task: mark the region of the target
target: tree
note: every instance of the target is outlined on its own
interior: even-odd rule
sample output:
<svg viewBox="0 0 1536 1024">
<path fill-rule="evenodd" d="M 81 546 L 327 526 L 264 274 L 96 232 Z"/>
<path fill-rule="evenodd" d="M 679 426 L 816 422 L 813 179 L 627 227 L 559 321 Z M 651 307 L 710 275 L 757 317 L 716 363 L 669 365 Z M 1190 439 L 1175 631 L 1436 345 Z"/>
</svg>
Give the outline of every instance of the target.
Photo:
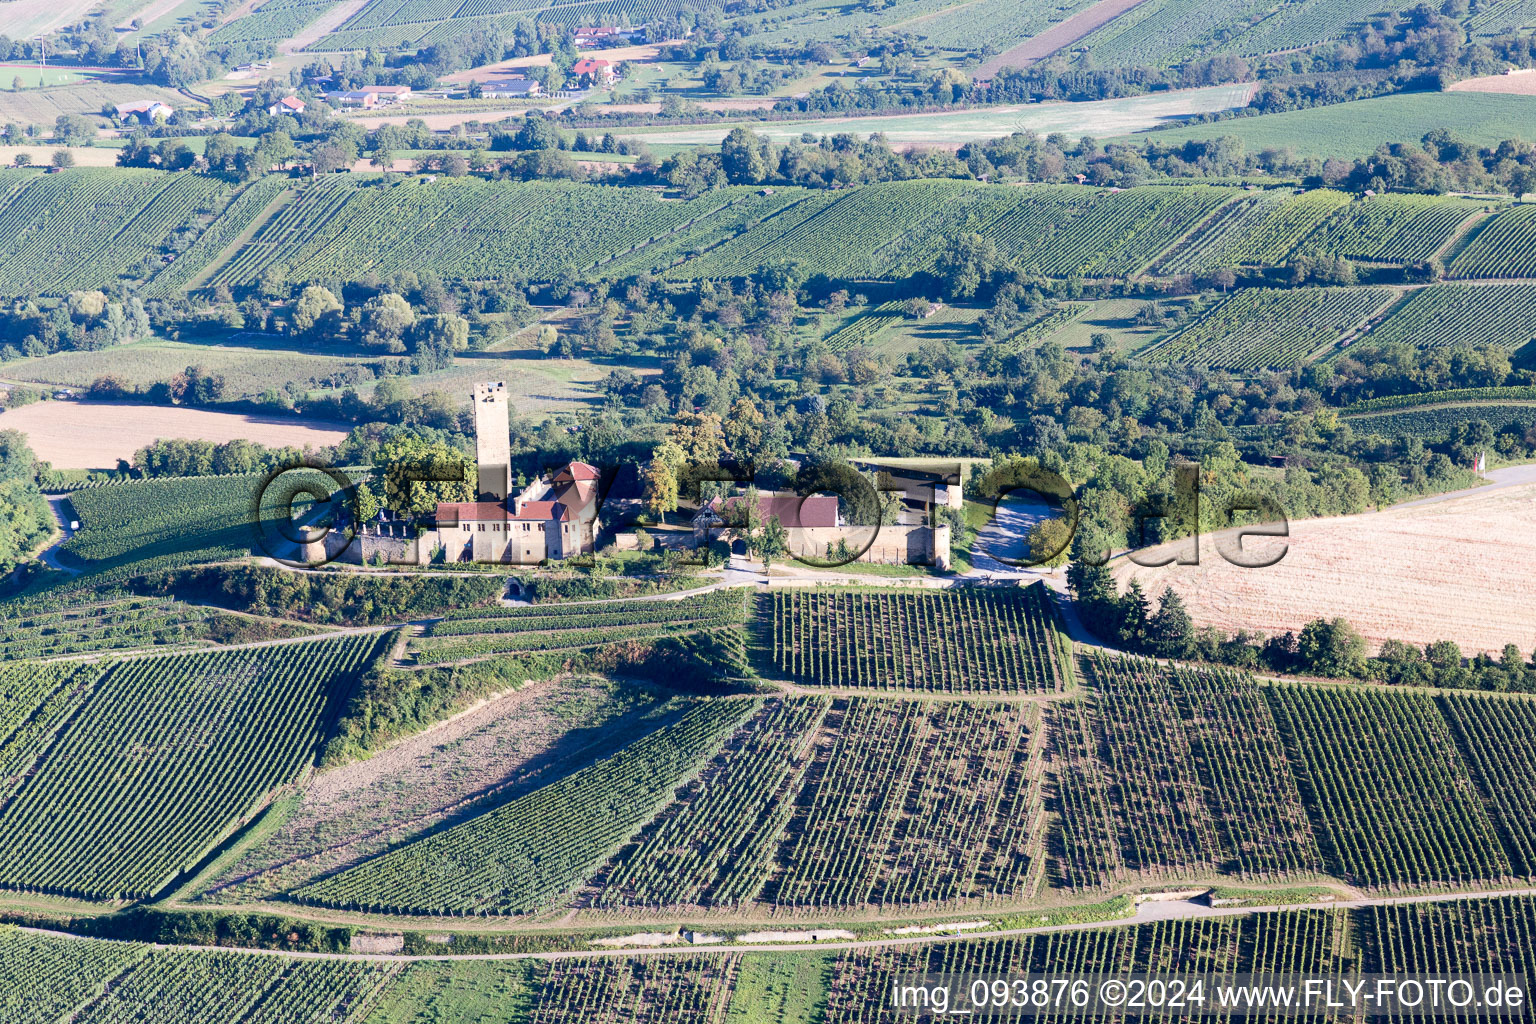
<svg viewBox="0 0 1536 1024">
<path fill-rule="evenodd" d="M 761 183 L 767 178 L 769 169 L 769 141 L 744 128 L 739 127 L 732 130 L 723 141 L 721 151 L 722 166 L 729 181 L 736 184 L 750 184 Z"/>
<path fill-rule="evenodd" d="M 401 296 L 389 291 L 368 299 L 361 308 L 360 325 L 363 331 L 363 342 L 370 347 L 393 353 L 405 351 L 404 335 L 416 322 L 416 316 L 409 303 Z"/>
<path fill-rule="evenodd" d="M 18 92 L 25 89 L 25 83 L 20 75 L 13 76 L 12 86 L 12 90 Z"/>
<path fill-rule="evenodd" d="M 967 233 L 950 239 L 942 246 L 935 270 L 950 298 L 972 298 L 983 284 L 998 268 L 1000 259 L 997 249 L 991 241 L 976 233 Z"/>
<path fill-rule="evenodd" d="M 296 333 L 307 335 L 322 329 L 338 320 L 343 310 L 343 306 L 329 290 L 319 285 L 310 285 L 304 289 L 294 308 L 293 319 L 293 328 Z"/>
<path fill-rule="evenodd" d="M 1181 597 L 1174 589 L 1168 587 L 1162 594 L 1158 609 L 1149 622 L 1148 640 L 1156 654 L 1169 658 L 1180 658 L 1188 656 L 1194 633 L 1193 623 Z"/>
<path fill-rule="evenodd" d="M 1306 623 L 1297 639 L 1296 656 L 1303 669 L 1327 677 L 1341 677 L 1362 674 L 1365 642 L 1348 622 L 1341 618 L 1325 619 L 1320 618 Z"/>
<path fill-rule="evenodd" d="M 373 151 L 370 163 L 381 171 L 387 173 L 392 169 L 394 161 L 394 153 L 380 144 Z"/>
<path fill-rule="evenodd" d="M 1072 538 L 1072 522 L 1065 517 L 1053 516 L 1036 521 L 1030 528 L 1027 535 L 1028 557 L 1032 563 L 1050 568 L 1056 568 L 1066 563 Z"/>
<path fill-rule="evenodd" d="M 57 168 L 69 168 L 75 166 L 75 159 L 72 153 L 67 150 L 62 149 L 54 151 L 51 158 L 51 165 Z"/>
<path fill-rule="evenodd" d="M 393 438 L 382 446 L 374 460 L 383 482 L 383 500 L 386 507 L 402 515 L 423 515 L 434 511 L 438 502 L 466 502 L 474 499 L 477 473 L 468 456 L 444 442 L 430 442 L 414 434 Z"/>
<path fill-rule="evenodd" d="M 666 513 L 676 511 L 678 504 L 678 487 L 676 478 L 671 468 L 660 457 L 654 457 L 643 472 L 642 479 L 644 489 L 643 498 L 646 510 L 664 522 Z"/>
<path fill-rule="evenodd" d="M 754 456 L 762 447 L 764 418 L 750 398 L 743 396 L 734 403 L 722 423 L 722 430 L 729 449 L 738 459 Z"/>
<path fill-rule="evenodd" d="M 275 164 L 284 168 L 297 156 L 297 150 L 292 139 L 286 132 L 272 131 L 261 135 L 257 148 L 268 165 Z"/>
<path fill-rule="evenodd" d="M 770 568 L 773 562 L 782 559 L 788 552 L 788 540 L 787 533 L 778 516 L 774 515 L 769 517 L 755 540 L 755 552 L 763 562 L 765 574 Z"/>
<path fill-rule="evenodd" d="M 25 152 L 16 154 L 13 162 L 15 167 L 26 167 L 32 165 L 32 154 Z"/>
</svg>

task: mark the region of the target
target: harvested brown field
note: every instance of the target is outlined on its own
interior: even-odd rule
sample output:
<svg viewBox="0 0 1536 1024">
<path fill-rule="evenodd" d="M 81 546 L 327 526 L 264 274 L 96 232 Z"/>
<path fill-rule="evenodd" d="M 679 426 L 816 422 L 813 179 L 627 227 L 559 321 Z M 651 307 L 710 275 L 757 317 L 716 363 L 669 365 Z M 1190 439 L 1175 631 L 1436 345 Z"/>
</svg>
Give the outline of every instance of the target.
<svg viewBox="0 0 1536 1024">
<path fill-rule="evenodd" d="M 61 469 L 113 468 L 119 459 L 130 459 L 136 450 L 158 439 L 185 438 L 221 443 L 241 438 L 272 447 L 317 448 L 336 444 L 347 435 L 348 425 L 322 421 L 307 422 L 293 418 L 273 418 L 189 408 L 77 401 L 44 401 L 0 413 L 0 430 L 15 429 L 26 434 L 37 457 Z"/>
<path fill-rule="evenodd" d="M 1525 95 L 1536 95 L 1536 69 L 1519 69 L 1507 74 L 1484 76 L 1459 81 L 1447 87 L 1447 91 L 1455 91 Z"/>
<path fill-rule="evenodd" d="M 1354 624 L 1373 650 L 1388 638 L 1421 645 L 1443 639 L 1457 642 L 1465 653 L 1498 652 L 1509 642 L 1528 654 L 1536 645 L 1536 587 L 1531 586 L 1530 566 L 1536 563 L 1536 484 L 1523 482 L 1513 486 L 1493 487 L 1437 501 L 1353 516 L 1292 522 L 1286 555 L 1274 566 L 1242 569 L 1219 556 L 1213 537 L 1203 538 L 1198 566 L 1141 567 L 1122 557 L 1115 561 L 1115 577 L 1122 587 L 1136 578 L 1153 602 L 1170 586 L 1183 597 L 1196 624 L 1232 631 L 1243 627 L 1270 635 L 1299 630 L 1310 619 L 1341 616 Z M 1262 554 L 1278 541 L 1249 538 L 1244 549 Z"/>
<path fill-rule="evenodd" d="M 1004 67 L 1025 68 L 1084 37 L 1145 1 L 1141 0 L 1100 0 L 1096 4 L 1058 23 L 1050 28 L 978 66 L 973 73 L 974 78 L 988 78 Z"/>
</svg>

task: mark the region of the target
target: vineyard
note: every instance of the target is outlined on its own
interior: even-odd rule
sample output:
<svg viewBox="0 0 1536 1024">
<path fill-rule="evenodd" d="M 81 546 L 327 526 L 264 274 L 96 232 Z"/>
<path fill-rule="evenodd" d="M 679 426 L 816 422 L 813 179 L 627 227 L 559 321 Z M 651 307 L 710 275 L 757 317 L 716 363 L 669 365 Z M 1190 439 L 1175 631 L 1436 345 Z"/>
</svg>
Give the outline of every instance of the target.
<svg viewBox="0 0 1536 1024">
<path fill-rule="evenodd" d="M 1148 876 L 1198 876 L 1217 872 L 1265 882 L 1321 873 L 1322 864 L 1273 719 L 1253 679 L 1230 672 L 1161 668 L 1150 662 L 1101 656 L 1085 661 L 1088 694 L 1082 700 L 1052 706 L 1063 853 L 1057 871 L 1064 884 L 1085 888 L 1138 873 Z"/>
<path fill-rule="evenodd" d="M 1502 284 L 1498 285 L 1440 285 L 1415 291 L 1403 305 L 1393 311 L 1370 335 L 1373 341 L 1399 343 L 1424 348 L 1458 345 L 1467 347 L 1494 345 L 1513 351 L 1536 339 L 1536 284 Z"/>
<path fill-rule="evenodd" d="M 84 567 L 94 584 L 136 575 L 152 570 L 234 559 L 251 553 L 260 536 L 271 537 L 270 525 L 282 514 L 276 506 L 285 485 L 307 480 L 331 494 L 338 485 L 322 473 L 291 472 L 283 475 L 281 484 L 264 493 L 263 527 L 260 535 L 251 520 L 251 505 L 266 476 L 259 474 L 138 480 L 75 491 L 68 498 L 82 527 L 62 548 L 65 559 Z"/>
<path fill-rule="evenodd" d="M 1288 747 L 1329 870 L 1355 884 L 1399 890 L 1439 885 L 1470 885 L 1509 877 L 1512 869 L 1446 723 L 1427 696 L 1350 688 L 1274 685 L 1264 691 Z"/>
<path fill-rule="evenodd" d="M 1002 347 L 1004 351 L 1011 352 L 1021 351 L 1033 348 L 1042 340 L 1074 320 L 1091 307 L 1087 304 L 1079 303 L 1065 303 L 1024 328 L 1006 340 Z"/>
<path fill-rule="evenodd" d="M 267 0 L 253 11 L 222 26 L 209 38 L 215 44 L 279 42 L 294 36 L 334 6 L 336 0 Z"/>
<path fill-rule="evenodd" d="M 54 1024 L 100 993 L 103 987 L 141 959 L 149 948 L 139 944 L 94 942 L 43 936 L 0 925 L 0 962 L 5 968 L 0 974 L 0 1018 L 11 1024 Z"/>
<path fill-rule="evenodd" d="M 109 169 L 79 169 L 52 175 L 0 170 L 0 192 L 12 185 L 14 175 L 24 174 L 32 180 L 0 206 L 0 290 L 10 293 L 61 295 L 76 289 L 110 288 L 163 245 L 170 234 L 200 211 L 217 212 L 223 205 L 225 187 L 216 179 L 201 174 Z"/>
<path fill-rule="evenodd" d="M 1536 206 L 1520 205 L 1499 213 L 1481 227 L 1462 251 L 1452 260 L 1448 269 L 1450 276 L 1458 278 L 1536 277 Z"/>
<path fill-rule="evenodd" d="M 469 915 L 523 913 L 545 905 L 581 882 L 669 800 L 675 788 L 685 782 L 758 705 L 755 700 L 719 699 L 698 701 L 679 718 L 612 755 L 485 814 L 298 890 L 292 897 L 301 902 L 339 908 L 393 913 Z"/>
<path fill-rule="evenodd" d="M 831 704 L 824 698 L 787 698 L 771 700 L 706 766 L 695 781 L 599 876 L 600 884 L 588 902 L 601 907 L 734 905 L 753 900 L 767 876 L 773 847 L 789 815 L 808 760 L 810 742 Z"/>
<path fill-rule="evenodd" d="M 762 903 L 794 908 L 875 907 L 886 909 L 954 904 L 961 900 L 1028 897 L 1038 882 L 1043 861 L 1038 718 L 1033 706 L 1001 702 L 921 701 L 855 697 L 833 702 L 776 857 L 776 871 L 759 896 Z"/>
<path fill-rule="evenodd" d="M 1049 692 L 1065 689 L 1071 680 L 1070 646 L 1044 583 L 1020 589 L 968 589 L 926 593 L 822 589 L 772 592 L 761 614 L 770 619 L 772 667 L 800 683 L 842 688 L 870 688 L 893 691 L 967 693 Z"/>
<path fill-rule="evenodd" d="M 1401 263 L 1423 262 L 1432 258 L 1454 238 L 1464 222 L 1483 207 L 1479 204 L 1459 199 L 1409 194 L 1385 194 L 1356 200 L 1339 208 L 1333 216 L 1299 246 L 1300 253 L 1378 262 Z"/>
<path fill-rule="evenodd" d="M 529 1024 L 723 1024 L 741 954 L 703 953 L 670 957 L 654 963 L 639 959 L 599 958 L 560 961 L 550 964 L 538 987 L 537 999 L 526 1019 Z"/>
<path fill-rule="evenodd" d="M 99 603 L 83 603 L 63 609 L 31 611 L 6 608 L 0 616 L 0 660 L 46 657 L 148 647 L 186 646 L 210 643 L 281 638 L 313 632 L 308 627 L 265 622 L 165 599 L 131 598 Z"/>
<path fill-rule="evenodd" d="M 444 664 L 500 653 L 585 649 L 625 641 L 642 641 L 708 630 L 740 626 L 745 614 L 745 597 L 739 590 L 721 589 L 694 597 L 660 601 L 623 601 L 576 605 L 486 610 L 474 617 L 453 617 L 432 625 L 426 638 L 412 641 L 409 648 L 417 664 Z"/>
<path fill-rule="evenodd" d="M 1393 410 L 1445 403 L 1497 402 L 1502 400 L 1511 402 L 1536 401 L 1536 386 L 1518 385 L 1516 386 L 1454 389 L 1401 395 L 1391 395 L 1358 401 L 1343 407 L 1340 412 L 1346 415 L 1363 412 L 1383 410 Z"/>
<path fill-rule="evenodd" d="M 1146 353 L 1157 361 L 1199 364 L 1247 370 L 1269 367 L 1288 367 L 1306 359 L 1311 353 L 1356 329 L 1390 300 L 1392 293 L 1386 288 L 1302 288 L 1298 289 L 1244 289 L 1236 292 L 1195 322 Z"/>
<path fill-rule="evenodd" d="M 1347 194 L 1325 189 L 1297 193 L 1270 190 L 1247 196 L 1224 207 L 1196 232 L 1172 250 L 1157 266 L 1158 273 L 1199 273 L 1247 265 L 1272 266 L 1282 264 L 1302 239 L 1349 202 Z"/>
<path fill-rule="evenodd" d="M 1536 901 L 1528 897 L 1501 897 L 1434 904 L 1365 908 L 1353 912 L 1364 971 L 1379 972 L 1410 971 L 1428 973 L 1477 972 L 1485 973 L 1506 972 L 1528 976 L 1536 966 L 1536 946 L 1531 943 L 1536 931 Z"/>
<path fill-rule="evenodd" d="M 34 766 L 38 757 L 59 727 L 73 711 L 99 676 L 101 670 L 94 665 L 21 663 L 0 668 L 0 799 L 6 799 L 23 780 L 23 774 Z"/>
<path fill-rule="evenodd" d="M 197 863 L 236 824 L 250 817 L 275 787 L 293 780 L 311 760 L 357 676 L 382 649 L 380 634 L 214 653 L 146 657 L 120 662 L 107 671 L 0 814 L 0 887 L 107 900 L 150 897 Z"/>
<path fill-rule="evenodd" d="M 1375 434 L 1395 438 L 1419 438 L 1427 443 L 1448 437 L 1465 424 L 1477 421 L 1488 422 L 1497 433 L 1508 429 L 1521 436 L 1536 423 L 1536 403 L 1471 402 L 1347 416 L 1343 419 L 1359 434 Z"/>
<path fill-rule="evenodd" d="M 903 303 L 896 299 L 878 306 L 827 336 L 824 341 L 830 351 L 841 352 L 854 348 L 871 345 L 881 332 L 893 326 L 904 318 Z"/>
<path fill-rule="evenodd" d="M 1293 911 L 1231 919 L 1166 921 L 1128 927 L 1061 931 L 1047 934 L 872 950 L 856 950 L 836 954 L 827 989 L 826 1024 L 900 1024 L 905 1021 L 937 1019 L 919 1016 L 891 1007 L 890 990 L 897 978 L 932 973 L 1002 976 L 1033 974 L 1057 976 L 1074 973 L 1249 973 L 1324 972 L 1340 970 L 1338 946 L 1346 931 L 1342 912 Z M 1159 1018 L 1116 1015 L 1086 1018 L 1096 1020 L 1138 1020 Z M 1072 1019 L 1076 1015 L 1059 1013 L 1036 1018 L 1043 1020 Z"/>
<path fill-rule="evenodd" d="M 202 271 L 230 245 L 236 241 L 290 185 L 291 179 L 281 176 L 267 175 L 245 185 L 223 211 L 173 263 L 161 270 L 144 290 L 146 297 L 167 298 L 189 287 Z"/>
<path fill-rule="evenodd" d="M 1517 875 L 1536 878 L 1536 772 L 1536 705 L 1528 701 L 1448 693 L 1438 698 L 1439 708 L 1449 722 Z"/>
</svg>

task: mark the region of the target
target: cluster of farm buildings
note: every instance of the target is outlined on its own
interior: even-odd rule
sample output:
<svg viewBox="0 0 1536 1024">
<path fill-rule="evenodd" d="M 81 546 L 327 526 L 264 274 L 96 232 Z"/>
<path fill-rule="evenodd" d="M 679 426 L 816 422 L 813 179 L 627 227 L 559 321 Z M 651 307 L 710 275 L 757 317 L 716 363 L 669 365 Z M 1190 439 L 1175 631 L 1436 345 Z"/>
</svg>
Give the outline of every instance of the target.
<svg viewBox="0 0 1536 1024">
<path fill-rule="evenodd" d="M 643 506 L 639 468 L 630 464 L 607 474 L 584 462 L 570 462 L 536 478 L 515 492 L 511 481 L 507 391 L 504 382 L 477 383 L 473 393 L 478 471 L 476 501 L 439 503 L 429 523 L 362 523 L 354 537 L 327 537 L 327 556 L 353 562 L 467 562 L 533 565 L 594 554 L 602 547 L 620 551 L 650 549 L 692 550 L 723 539 L 736 554 L 747 553 L 743 529 L 726 524 L 741 521 L 743 494 L 717 496 L 692 507 L 688 526 L 637 528 Z M 950 527 L 932 521 L 936 506 L 963 507 L 959 473 L 945 475 L 900 468 L 883 469 L 876 461 L 864 466 L 881 474 L 882 490 L 901 492 L 902 520 L 879 528 L 849 525 L 839 511 L 839 499 L 835 495 L 758 491 L 758 522 L 776 519 L 784 529 L 789 554 L 820 559 L 833 552 L 848 552 L 869 563 L 950 565 Z"/>
</svg>

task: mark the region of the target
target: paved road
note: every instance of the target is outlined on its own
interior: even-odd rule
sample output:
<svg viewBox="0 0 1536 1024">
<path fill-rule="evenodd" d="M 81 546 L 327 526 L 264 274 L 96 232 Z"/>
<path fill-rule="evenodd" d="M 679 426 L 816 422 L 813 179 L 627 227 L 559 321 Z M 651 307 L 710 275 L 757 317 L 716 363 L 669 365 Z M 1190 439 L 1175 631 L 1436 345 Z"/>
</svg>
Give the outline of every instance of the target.
<svg viewBox="0 0 1536 1024">
<path fill-rule="evenodd" d="M 1471 488 L 1429 496 L 1391 506 L 1394 509 L 1422 506 L 1471 495 L 1480 495 L 1507 488 L 1529 484 L 1536 484 L 1536 463 L 1506 467 L 1489 471 L 1484 475 L 1490 483 Z"/>
<path fill-rule="evenodd" d="M 70 528 L 63 505 L 67 497 L 51 497 L 47 500 L 62 536 L 42 551 L 37 558 L 50 568 L 76 576 L 83 570 L 65 565 L 57 559 L 58 550 L 75 534 Z"/>
</svg>

